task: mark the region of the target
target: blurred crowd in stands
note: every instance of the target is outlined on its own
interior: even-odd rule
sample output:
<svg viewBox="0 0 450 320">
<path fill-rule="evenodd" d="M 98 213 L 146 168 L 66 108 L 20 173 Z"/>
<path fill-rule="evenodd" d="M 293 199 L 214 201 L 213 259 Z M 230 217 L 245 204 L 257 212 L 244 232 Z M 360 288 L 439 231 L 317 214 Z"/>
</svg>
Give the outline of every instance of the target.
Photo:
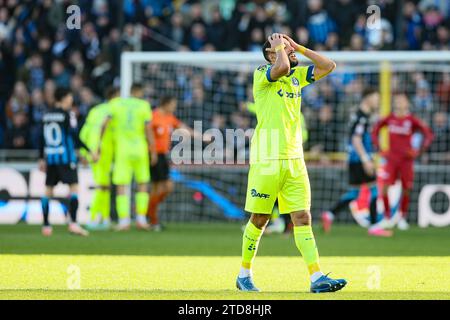
<svg viewBox="0 0 450 320">
<path fill-rule="evenodd" d="M 90 107 L 103 100 L 103 91 L 112 84 L 119 86 L 120 54 L 124 51 L 260 51 L 263 43 L 273 31 L 291 35 L 307 46 L 317 50 L 442 50 L 447 52 L 450 48 L 450 3 L 446 0 L 369 0 L 365 1 L 333 0 L 242 1 L 236 0 L 173 1 L 169 0 L 0 0 L 0 149 L 33 149 L 37 147 L 41 120 L 44 110 L 53 103 L 53 91 L 59 86 L 71 88 L 75 94 L 74 111 L 81 124 Z M 146 92 L 152 103 L 156 104 L 161 87 L 168 91 L 177 86 L 180 118 L 188 122 L 201 118 L 209 126 L 221 128 L 229 127 L 246 128 L 254 125 L 254 119 L 246 110 L 246 103 L 251 97 L 251 73 L 230 72 L 226 75 L 212 69 L 197 74 L 192 67 L 176 71 L 177 78 L 164 77 L 164 66 L 148 66 Z M 331 152 L 343 150 L 345 114 L 361 93 L 365 84 L 378 81 L 374 79 L 363 79 L 351 73 L 337 75 L 309 88 L 303 99 L 304 111 L 310 133 L 309 150 Z M 450 74 L 444 73 L 411 72 L 393 75 L 393 87 L 408 88 L 414 111 L 428 111 L 427 120 L 443 140 L 431 147 L 437 152 L 450 152 Z M 81 29 L 67 29 L 67 7 L 75 2 L 81 9 Z M 381 29 L 368 28 L 366 9 L 372 3 L 381 7 Z"/>
</svg>

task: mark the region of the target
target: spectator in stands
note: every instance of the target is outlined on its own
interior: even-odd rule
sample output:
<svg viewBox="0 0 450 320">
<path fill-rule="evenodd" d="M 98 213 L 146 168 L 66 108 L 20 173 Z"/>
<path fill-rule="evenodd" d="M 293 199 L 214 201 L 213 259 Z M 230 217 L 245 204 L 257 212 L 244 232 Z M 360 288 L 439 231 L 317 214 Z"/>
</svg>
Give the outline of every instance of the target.
<svg viewBox="0 0 450 320">
<path fill-rule="evenodd" d="M 22 73 L 21 77 L 28 85 L 27 87 L 31 90 L 38 89 L 42 89 L 44 85 L 46 76 L 45 71 L 43 67 L 43 62 L 42 57 L 39 53 L 34 53 L 30 58 L 25 68 L 20 72 Z"/>
<path fill-rule="evenodd" d="M 51 71 L 51 75 L 53 80 L 54 80 L 57 87 L 69 88 L 70 86 L 70 78 L 71 76 L 64 64 L 61 60 L 54 60 L 52 64 Z"/>
<path fill-rule="evenodd" d="M 81 90 L 80 95 L 80 101 L 78 107 L 79 117 L 84 118 L 85 118 L 88 112 L 91 108 L 93 106 L 99 103 L 100 101 L 96 98 L 91 89 L 87 87 L 83 87 Z"/>
<path fill-rule="evenodd" d="M 169 26 L 167 27 L 166 36 L 176 43 L 180 45 L 184 45 L 186 43 L 187 39 L 187 31 L 184 25 L 183 24 L 183 17 L 181 13 L 177 12 L 171 16 Z"/>
<path fill-rule="evenodd" d="M 329 34 L 337 31 L 337 27 L 335 22 L 330 16 L 326 10 L 324 10 L 322 0 L 308 0 L 308 8 L 311 14 L 307 22 L 307 26 L 311 39 L 315 42 L 319 44 L 325 44 Z"/>
<path fill-rule="evenodd" d="M 444 19 L 443 14 L 439 11 L 438 7 L 432 4 L 425 7 L 425 10 L 423 14 L 424 32 L 424 37 L 425 41 L 430 43 L 432 45 L 436 44 L 438 39 L 437 38 L 437 28 L 443 23 Z"/>
<path fill-rule="evenodd" d="M 330 10 L 330 14 L 333 19 L 339 27 L 339 43 L 341 47 L 348 46 L 353 33 L 353 27 L 356 21 L 356 18 L 361 10 L 362 6 L 354 3 L 354 1 L 348 0 L 336 0 L 338 1 L 333 1 L 329 4 Z"/>
<path fill-rule="evenodd" d="M 31 105 L 29 118 L 30 128 L 30 139 L 31 147 L 35 148 L 39 145 L 40 141 L 40 134 L 42 131 L 41 124 L 43 115 L 48 106 L 45 103 L 43 91 L 37 88 L 32 91 L 31 98 Z"/>
<path fill-rule="evenodd" d="M 422 27 L 423 21 L 422 23 L 422 18 L 414 3 L 411 1 L 409 1 L 404 4 L 403 11 L 403 15 L 405 28 L 406 48 L 410 50 L 419 50 L 421 47 Z"/>
<path fill-rule="evenodd" d="M 24 82 L 20 81 L 15 84 L 13 94 L 9 100 L 7 104 L 6 111 L 9 122 L 11 124 L 13 120 L 14 114 L 21 113 L 28 114 L 30 106 L 30 98 L 29 93 Z"/>
<path fill-rule="evenodd" d="M 44 97 L 45 103 L 47 107 L 55 105 L 54 104 L 54 94 L 56 89 L 56 85 L 54 80 L 50 79 L 47 79 L 44 86 Z"/>
<path fill-rule="evenodd" d="M 450 50 L 450 41 L 449 30 L 444 26 L 442 25 L 437 27 L 437 32 L 436 30 L 437 38 L 436 44 L 435 46 L 437 50 Z"/>
<path fill-rule="evenodd" d="M 30 138 L 29 140 L 30 134 L 30 129 L 28 123 L 27 115 L 24 111 L 20 111 L 13 114 L 12 119 L 11 126 L 7 129 L 5 137 L 5 147 L 8 149 L 31 149 Z"/>
<path fill-rule="evenodd" d="M 222 16 L 218 7 L 214 7 L 211 13 L 211 22 L 207 25 L 206 29 L 207 37 L 211 43 L 217 50 L 221 51 L 226 49 L 227 41 L 227 23 L 223 20 Z"/>
<path fill-rule="evenodd" d="M 430 85 L 426 79 L 425 79 L 421 73 L 416 73 L 416 90 L 413 99 L 414 110 L 417 112 L 424 111 L 432 111 L 433 107 L 433 98 L 430 91 Z"/>
<path fill-rule="evenodd" d="M 1 9 L 0 7 L 0 42 L 5 39 L 10 39 L 12 33 L 15 26 L 15 20 L 10 18 L 10 16 L 7 8 L 6 7 L 2 7 Z"/>
<path fill-rule="evenodd" d="M 203 24 L 197 22 L 197 23 L 193 24 L 188 35 L 188 44 L 189 48 L 193 51 L 200 51 L 207 42 L 207 37 L 205 28 Z"/>
</svg>

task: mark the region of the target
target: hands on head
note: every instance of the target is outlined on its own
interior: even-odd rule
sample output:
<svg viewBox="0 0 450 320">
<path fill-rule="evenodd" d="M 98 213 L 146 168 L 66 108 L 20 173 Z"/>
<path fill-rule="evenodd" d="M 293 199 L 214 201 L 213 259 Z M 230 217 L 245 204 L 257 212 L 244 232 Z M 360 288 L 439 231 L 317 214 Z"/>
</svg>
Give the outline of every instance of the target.
<svg viewBox="0 0 450 320">
<path fill-rule="evenodd" d="M 268 37 L 268 40 L 271 45 L 271 48 L 267 48 L 266 50 L 270 52 L 275 52 L 277 47 L 281 45 L 283 45 L 290 51 L 292 50 L 297 51 L 297 50 L 300 45 L 298 44 L 291 38 L 287 35 L 278 33 L 273 33 L 272 35 Z"/>
</svg>

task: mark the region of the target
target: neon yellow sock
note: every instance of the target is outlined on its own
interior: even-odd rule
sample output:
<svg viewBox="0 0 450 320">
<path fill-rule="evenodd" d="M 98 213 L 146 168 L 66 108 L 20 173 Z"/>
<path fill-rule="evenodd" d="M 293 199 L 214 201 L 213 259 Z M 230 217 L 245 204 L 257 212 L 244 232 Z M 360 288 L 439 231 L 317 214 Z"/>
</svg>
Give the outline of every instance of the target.
<svg viewBox="0 0 450 320">
<path fill-rule="evenodd" d="M 253 261 L 256 255 L 261 236 L 262 236 L 263 230 L 257 228 L 253 223 L 249 221 L 246 226 L 243 236 L 242 251 L 242 267 L 246 269 L 251 269 Z"/>
<path fill-rule="evenodd" d="M 147 213 L 148 204 L 149 200 L 149 194 L 146 192 L 137 192 L 136 195 L 136 211 L 137 215 L 141 216 L 145 216 Z"/>
<path fill-rule="evenodd" d="M 97 189 L 94 189 L 94 190 L 90 206 L 90 220 L 93 222 L 97 220 L 98 214 L 100 211 L 101 194 L 100 193 L 101 190 Z"/>
<path fill-rule="evenodd" d="M 116 206 L 117 212 L 119 219 L 129 219 L 130 217 L 130 200 L 129 196 L 125 195 L 117 195 L 116 200 Z"/>
<path fill-rule="evenodd" d="M 102 217 L 105 222 L 105 220 L 109 221 L 110 219 L 110 191 L 108 190 L 100 190 L 101 196 L 101 203 L 100 212 Z"/>
<path fill-rule="evenodd" d="M 294 227 L 294 236 L 296 245 L 303 257 L 308 268 L 309 274 L 311 275 L 317 272 L 320 272 L 319 260 L 319 256 L 315 240 L 311 226 L 301 226 L 297 227 Z"/>
</svg>

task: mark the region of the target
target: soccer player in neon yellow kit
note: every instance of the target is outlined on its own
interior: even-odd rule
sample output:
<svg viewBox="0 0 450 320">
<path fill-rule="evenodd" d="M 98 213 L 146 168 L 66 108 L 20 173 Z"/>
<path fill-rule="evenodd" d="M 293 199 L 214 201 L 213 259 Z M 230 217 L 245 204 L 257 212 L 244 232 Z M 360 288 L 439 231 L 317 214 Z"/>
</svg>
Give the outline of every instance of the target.
<svg viewBox="0 0 450 320">
<path fill-rule="evenodd" d="M 126 190 L 131 184 L 133 176 L 137 184 L 136 201 L 136 225 L 138 229 L 146 230 L 150 229 L 146 216 L 149 197 L 148 191 L 150 179 L 149 153 L 151 153 L 151 160 L 153 164 L 157 159 L 155 148 L 153 133 L 151 127 L 152 114 L 150 104 L 146 101 L 142 99 L 143 95 L 143 87 L 139 84 L 133 84 L 131 91 L 131 97 L 123 98 L 118 97 L 111 100 L 111 116 L 109 120 L 104 123 L 102 135 L 109 125 L 113 125 L 114 131 L 114 166 L 112 179 L 117 188 L 116 207 L 119 218 L 119 223 L 116 229 L 118 231 L 125 231 L 130 229 L 130 197 L 126 194 Z"/>
<path fill-rule="evenodd" d="M 254 284 L 252 276 L 252 266 L 262 234 L 270 218 L 275 201 L 278 197 L 279 210 L 281 214 L 290 214 L 294 227 L 295 243 L 302 255 L 310 273 L 311 285 L 310 292 L 333 292 L 341 289 L 348 283 L 343 279 L 332 279 L 322 273 L 319 264 L 319 256 L 311 226 L 311 217 L 310 210 L 311 196 L 309 180 L 303 156 L 301 119 L 300 121 L 302 88 L 324 77 L 334 70 L 336 65 L 333 61 L 316 52 L 299 45 L 288 36 L 276 33 L 269 37 L 263 48 L 263 54 L 268 63 L 257 68 L 254 73 L 253 91 L 255 102 L 255 109 L 258 122 L 251 142 L 250 166 L 245 210 L 252 213 L 243 235 L 241 269 L 236 282 L 237 289 L 244 291 L 260 291 Z M 298 66 L 298 60 L 295 54 L 296 50 L 312 61 L 313 65 L 304 67 Z"/>
<path fill-rule="evenodd" d="M 96 106 L 91 109 L 80 132 L 80 139 L 92 150 L 100 150 L 100 156 L 97 162 L 94 162 L 86 156 L 85 156 L 90 163 L 93 175 L 93 179 L 95 183 L 95 189 L 92 198 L 90 208 L 91 218 L 87 229 L 96 230 L 106 230 L 110 228 L 110 204 L 111 176 L 114 154 L 113 128 L 110 124 L 101 135 L 102 125 L 106 119 L 110 116 L 111 110 L 110 100 L 118 96 L 119 92 L 118 88 L 109 88 L 106 93 L 107 101 Z M 102 219 L 101 225 L 98 222 L 99 215 Z"/>
</svg>

